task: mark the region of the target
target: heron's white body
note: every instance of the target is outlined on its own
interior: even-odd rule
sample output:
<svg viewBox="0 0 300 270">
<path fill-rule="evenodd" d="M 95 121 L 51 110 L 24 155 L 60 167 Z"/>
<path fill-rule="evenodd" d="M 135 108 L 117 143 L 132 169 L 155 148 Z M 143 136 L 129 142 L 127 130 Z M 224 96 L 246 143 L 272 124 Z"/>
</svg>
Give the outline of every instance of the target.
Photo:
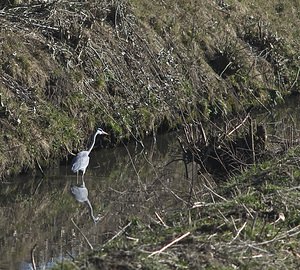
<svg viewBox="0 0 300 270">
<path fill-rule="evenodd" d="M 80 151 L 73 160 L 73 164 L 71 170 L 75 173 L 79 173 L 77 172 L 82 171 L 83 175 L 85 173 L 86 169 L 88 166 L 90 157 L 89 156 L 89 152 L 87 151 Z"/>
<path fill-rule="evenodd" d="M 100 128 L 99 127 L 94 135 L 93 140 L 93 141 L 89 149 L 88 150 L 79 152 L 73 160 L 72 163 L 72 168 L 71 168 L 73 172 L 77 173 L 77 183 L 78 181 L 78 177 L 79 171 L 82 171 L 82 181 L 87 167 L 88 167 L 90 158 L 89 155 L 93 148 L 96 140 L 96 136 L 98 135 L 102 135 L 103 134 L 108 135 L 108 133 L 107 133 Z"/>
</svg>

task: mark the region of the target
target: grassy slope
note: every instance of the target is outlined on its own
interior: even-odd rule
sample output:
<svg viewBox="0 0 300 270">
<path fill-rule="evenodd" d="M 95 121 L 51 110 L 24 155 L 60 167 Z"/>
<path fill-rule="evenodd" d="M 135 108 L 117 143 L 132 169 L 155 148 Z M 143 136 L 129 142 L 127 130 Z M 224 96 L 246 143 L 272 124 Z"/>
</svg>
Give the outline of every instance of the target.
<svg viewBox="0 0 300 270">
<path fill-rule="evenodd" d="M 45 35 L 42 28 L 26 22 L 25 13 L 16 7 L 6 10 L 11 16 L 1 14 L 0 43 L 1 58 L 0 75 L 1 104 L 0 119 L 0 175 L 6 176 L 24 169 L 35 167 L 37 162 L 46 166 L 50 159 L 67 155 L 69 150 L 82 149 L 88 136 L 96 126 L 102 125 L 112 132 L 112 144 L 124 137 L 132 136 L 139 138 L 159 127 L 166 129 L 197 117 L 209 117 L 241 110 L 249 106 L 276 100 L 285 94 L 300 89 L 297 74 L 299 67 L 299 1 L 225 1 L 228 6 L 222 7 L 215 2 L 201 1 L 141 1 L 130 0 L 101 4 L 92 2 L 71 7 L 63 2 L 40 11 L 45 13 L 41 21 L 36 11 L 28 14 L 44 25 L 56 27 L 60 24 L 62 33 L 69 29 L 71 33 L 71 39 L 64 34 L 58 37 Z M 196 270 L 199 265 L 215 269 L 241 267 L 269 268 L 298 267 L 299 248 L 298 239 L 299 209 L 297 191 L 299 176 L 297 153 L 290 153 L 271 164 L 263 164 L 228 182 L 225 186 L 216 187 L 216 191 L 224 200 L 205 189 L 196 208 L 183 210 L 179 215 L 163 217 L 169 228 L 135 221 L 129 228 L 128 235 L 139 240 L 135 242 L 122 236 L 102 251 L 98 251 L 65 267 L 70 269 L 84 267 L 91 269 L 119 264 L 128 269 L 135 269 L 141 265 L 143 269 L 161 269 L 186 268 L 191 264 Z M 161 247 L 188 231 L 192 233 L 161 256 L 148 258 L 148 253 Z M 77 17 L 81 10 L 95 18 L 92 29 L 86 26 L 78 27 L 82 18 Z M 74 47 L 79 28 L 82 36 Z M 13 14 L 25 20 L 12 19 Z M 215 203 L 210 200 L 214 195 Z"/>
<path fill-rule="evenodd" d="M 300 87 L 296 76 L 299 65 L 298 55 L 299 33 L 299 3 L 295 1 L 282 1 L 278 3 L 256 2 L 252 4 L 247 1 L 228 1 L 224 7 L 214 2 L 200 1 L 132 1 L 100 3 L 93 2 L 70 5 L 64 1 L 46 6 L 13 6 L 4 10 L 1 16 L 1 41 L 2 63 L 0 68 L 1 112 L 0 122 L 1 176 L 17 173 L 22 169 L 34 168 L 37 162 L 45 166 L 52 157 L 66 156 L 69 151 L 83 148 L 84 141 L 96 126 L 101 125 L 112 132 L 111 143 L 115 143 L 123 137 L 141 138 L 146 134 L 174 127 L 182 121 L 204 116 L 209 117 L 236 111 L 274 99 Z"/>
</svg>

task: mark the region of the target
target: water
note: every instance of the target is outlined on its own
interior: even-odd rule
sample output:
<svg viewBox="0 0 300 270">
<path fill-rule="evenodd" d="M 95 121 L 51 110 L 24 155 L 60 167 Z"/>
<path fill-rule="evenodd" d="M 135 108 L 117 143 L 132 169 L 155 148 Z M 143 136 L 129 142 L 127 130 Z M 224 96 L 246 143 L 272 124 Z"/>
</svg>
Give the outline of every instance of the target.
<svg viewBox="0 0 300 270">
<path fill-rule="evenodd" d="M 175 161 L 165 165 L 174 159 L 182 157 L 175 133 L 158 136 L 155 144 L 151 138 L 145 141 L 145 149 L 134 143 L 113 149 L 100 149 L 92 152 L 90 164 L 86 173 L 85 180 L 88 195 L 95 217 L 100 217 L 100 221 L 95 224 L 89 213 L 88 206 L 75 200 L 70 191 L 71 187 L 77 184 L 76 175 L 71 172 L 69 163 L 48 169 L 45 176 L 20 176 L 7 182 L 0 183 L 0 269 L 32 269 L 32 264 L 31 254 L 36 244 L 33 254 L 38 269 L 47 269 L 57 261 L 69 260 L 89 250 L 90 246 L 76 227 L 78 227 L 93 247 L 98 248 L 114 237 L 133 218 L 138 218 L 148 222 L 159 222 L 158 216 L 165 220 L 167 216 L 185 207 L 189 196 L 190 181 L 185 178 L 185 168 L 183 162 Z M 290 139 L 299 137 L 300 110 L 298 106 L 300 98 L 291 98 L 287 103 L 272 109 L 272 114 L 264 111 L 257 116 L 257 122 L 264 122 L 272 140 L 286 138 Z M 207 196 L 201 190 L 201 176 L 194 178 L 194 201 L 201 200 L 201 196 Z M 194 166 L 189 166 L 189 177 L 196 171 Z"/>
<path fill-rule="evenodd" d="M 182 162 L 174 162 L 165 167 L 165 164 L 181 155 L 176 139 L 176 133 L 158 136 L 156 144 L 150 139 L 145 141 L 145 150 L 133 142 L 126 147 L 120 147 L 113 149 L 103 149 L 91 152 L 91 160 L 85 178 L 85 183 L 89 193 L 88 197 L 93 208 L 94 216 L 98 216 L 102 219 L 95 224 L 90 216 L 88 206 L 75 200 L 70 191 L 70 187 L 77 184 L 76 175 L 71 172 L 69 164 L 58 166 L 46 171 L 46 176 L 40 177 L 21 176 L 8 182 L 1 183 L 0 202 L 0 269 L 31 269 L 31 253 L 36 244 L 33 254 L 37 266 L 41 269 L 49 268 L 56 261 L 68 260 L 89 250 L 89 245 L 75 226 L 72 221 L 78 226 L 93 247 L 97 248 L 109 240 L 135 216 L 146 221 L 157 220 L 155 212 L 162 216 L 173 211 L 184 205 L 183 201 L 189 190 L 182 187 L 186 181 Z"/>
</svg>

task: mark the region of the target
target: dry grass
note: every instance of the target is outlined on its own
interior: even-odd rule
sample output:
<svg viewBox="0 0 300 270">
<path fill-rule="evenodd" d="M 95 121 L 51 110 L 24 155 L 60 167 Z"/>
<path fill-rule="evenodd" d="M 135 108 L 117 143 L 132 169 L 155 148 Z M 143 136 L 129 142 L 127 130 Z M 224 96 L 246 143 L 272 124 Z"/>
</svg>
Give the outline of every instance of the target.
<svg viewBox="0 0 300 270">
<path fill-rule="evenodd" d="M 1 152 L 6 155 L 16 139 L 23 145 L 22 152 L 15 151 L 14 156 L 25 156 L 29 167 L 34 167 L 35 159 L 42 163 L 43 159 L 66 156 L 71 151 L 82 149 L 88 136 L 96 126 L 103 126 L 112 133 L 110 144 L 115 144 L 125 137 L 140 140 L 146 133 L 155 135 L 157 131 L 171 129 L 185 121 L 190 122 L 198 118 L 219 116 L 244 109 L 251 105 L 260 105 L 265 102 L 279 99 L 285 94 L 298 89 L 298 63 L 296 46 L 299 42 L 297 9 L 298 3 L 285 1 L 280 4 L 261 3 L 256 5 L 244 2 L 227 2 L 222 6 L 220 2 L 194 1 L 158 1 L 149 3 L 145 1 L 134 1 L 78 2 L 58 1 L 53 3 L 43 4 L 33 2 L 20 5 L 14 3 L 2 10 L 0 15 L 2 40 L 0 44 L 3 62 L 0 69 L 1 109 L 1 138 L 6 141 Z M 5 163 L 3 176 L 19 171 L 23 165 L 17 158 L 13 164 Z"/>
<path fill-rule="evenodd" d="M 265 269 L 282 268 L 293 269 L 298 267 L 300 247 L 299 242 L 300 227 L 298 190 L 300 177 L 299 166 L 299 148 L 293 148 L 287 153 L 277 157 L 270 162 L 265 162 L 252 168 L 237 176 L 229 178 L 224 182 L 214 185 L 211 181 L 209 186 L 205 175 L 194 175 L 191 202 L 191 207 L 187 204 L 176 211 L 170 212 L 158 211 L 150 217 L 148 222 L 133 218 L 125 223 L 123 228 L 92 252 L 76 260 L 70 264 L 65 262 L 53 269 L 67 269 L 71 266 L 75 269 L 117 269 L 121 266 L 125 269 L 199 269 L 199 265 L 204 269 L 229 269 L 238 268 Z M 177 192 L 180 197 L 180 204 L 187 199 L 188 194 Z"/>
</svg>

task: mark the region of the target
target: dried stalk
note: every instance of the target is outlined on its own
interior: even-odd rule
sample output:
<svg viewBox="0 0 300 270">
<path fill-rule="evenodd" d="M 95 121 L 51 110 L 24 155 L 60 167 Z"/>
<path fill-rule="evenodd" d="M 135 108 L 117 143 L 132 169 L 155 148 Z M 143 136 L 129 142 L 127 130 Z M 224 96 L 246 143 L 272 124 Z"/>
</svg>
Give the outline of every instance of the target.
<svg viewBox="0 0 300 270">
<path fill-rule="evenodd" d="M 35 251 L 36 247 L 37 249 L 37 244 L 35 244 L 31 250 L 31 261 L 33 269 L 36 270 L 37 269 L 34 255 Z"/>
<path fill-rule="evenodd" d="M 161 253 L 176 243 L 180 241 L 189 235 L 190 235 L 190 232 L 188 232 L 183 235 L 177 238 L 170 243 L 165 246 L 159 250 L 155 251 L 148 256 L 149 257 L 153 257 L 151 256 L 157 255 Z"/>
<path fill-rule="evenodd" d="M 156 216 L 160 222 L 165 228 L 169 228 L 168 224 L 167 226 L 166 224 L 162 219 L 156 211 L 155 214 Z"/>
<path fill-rule="evenodd" d="M 246 221 L 237 232 L 237 233 L 233 239 L 228 243 L 231 244 L 232 244 L 237 238 L 243 230 L 247 224 L 247 221 Z"/>
<path fill-rule="evenodd" d="M 103 247 L 107 245 L 113 241 L 115 239 L 125 232 L 126 229 L 130 226 L 131 226 L 132 222 L 131 221 L 125 226 L 116 234 L 103 245 Z"/>
<path fill-rule="evenodd" d="M 85 235 L 77 225 L 74 221 L 72 217 L 71 220 L 73 224 L 78 230 L 80 233 L 84 238 L 91 250 L 93 250 L 94 249 L 92 245 L 89 241 L 87 237 Z"/>
<path fill-rule="evenodd" d="M 226 136 L 230 136 L 232 134 L 242 126 L 243 126 L 246 121 L 247 121 L 250 116 L 248 113 L 247 115 L 242 121 L 239 125 L 238 125 L 232 130 L 227 134 L 226 135 Z"/>
</svg>

